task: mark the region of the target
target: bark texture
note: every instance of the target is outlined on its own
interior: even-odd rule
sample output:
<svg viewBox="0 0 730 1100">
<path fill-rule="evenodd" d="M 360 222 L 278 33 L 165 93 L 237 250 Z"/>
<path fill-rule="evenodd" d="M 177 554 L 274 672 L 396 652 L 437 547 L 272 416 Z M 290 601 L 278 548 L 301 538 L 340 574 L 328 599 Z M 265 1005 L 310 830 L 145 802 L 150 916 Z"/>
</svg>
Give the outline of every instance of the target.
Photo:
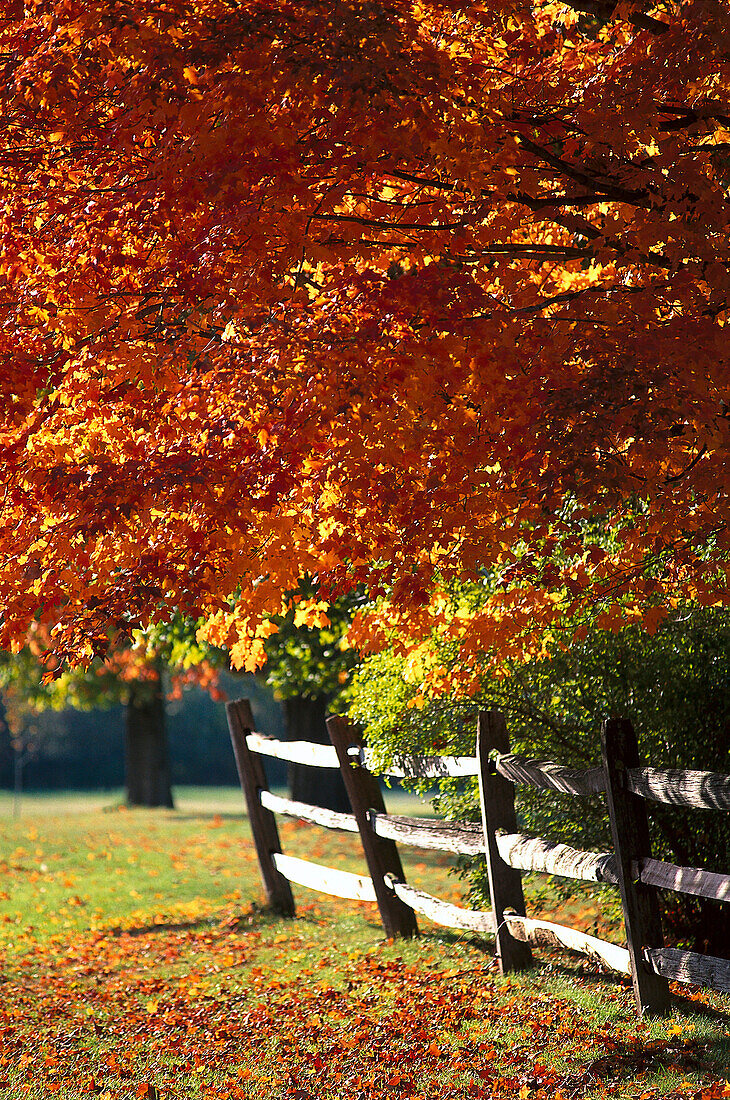
<svg viewBox="0 0 730 1100">
<path fill-rule="evenodd" d="M 173 808 L 164 700 L 161 679 L 132 685 L 125 718 L 125 775 L 127 803 L 131 806 L 160 807 Z"/>
</svg>

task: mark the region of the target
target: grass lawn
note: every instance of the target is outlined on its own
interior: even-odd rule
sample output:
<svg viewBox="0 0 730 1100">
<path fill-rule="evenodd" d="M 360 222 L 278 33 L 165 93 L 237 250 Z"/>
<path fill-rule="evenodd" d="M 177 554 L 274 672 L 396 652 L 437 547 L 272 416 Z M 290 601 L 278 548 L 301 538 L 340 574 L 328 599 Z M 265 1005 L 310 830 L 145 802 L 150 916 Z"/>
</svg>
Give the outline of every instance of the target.
<svg viewBox="0 0 730 1100">
<path fill-rule="evenodd" d="M 375 906 L 326 898 L 295 887 L 299 916 L 289 921 L 266 913 L 248 826 L 237 790 L 179 789 L 176 811 L 127 811 L 115 795 L 24 796 L 20 820 L 12 819 L 12 796 L 0 794 L 0 1097 L 195 1100 L 349 1100 L 499 1098 L 566 1100 L 599 1097 L 730 1097 L 730 998 L 675 987 L 681 997 L 671 1020 L 637 1021 L 628 983 L 601 975 L 587 961 L 541 951 L 535 970 L 506 980 L 496 974 L 489 945 L 469 936 L 452 935 L 422 920 L 422 937 L 414 941 L 385 942 Z M 564 897 L 536 877 L 527 879 L 528 909 L 618 938 L 615 905 L 579 891 Z M 283 850 L 361 873 L 366 870 L 356 837 L 281 822 Z M 448 873 L 449 858 L 402 848 L 408 881 L 458 902 L 461 883 Z"/>
</svg>

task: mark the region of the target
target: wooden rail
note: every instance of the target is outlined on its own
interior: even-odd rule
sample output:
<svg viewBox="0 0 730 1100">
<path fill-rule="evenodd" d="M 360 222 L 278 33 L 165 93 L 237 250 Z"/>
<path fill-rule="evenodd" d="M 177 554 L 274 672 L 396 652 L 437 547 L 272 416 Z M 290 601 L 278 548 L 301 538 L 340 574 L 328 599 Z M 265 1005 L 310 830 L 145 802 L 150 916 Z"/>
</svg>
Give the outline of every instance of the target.
<svg viewBox="0 0 730 1100">
<path fill-rule="evenodd" d="M 335 811 L 288 799 L 274 794 L 267 790 L 260 790 L 259 797 L 261 804 L 272 812 L 291 817 L 327 828 L 357 833 L 358 828 L 354 815 Z"/>
<path fill-rule="evenodd" d="M 295 763 L 303 764 L 308 766 L 333 769 L 339 769 L 339 763 L 336 752 L 332 746 L 323 745 L 302 741 L 289 741 L 285 742 L 250 731 L 246 739 L 249 750 L 256 753 Z"/>
<path fill-rule="evenodd" d="M 550 762 L 541 762 L 510 753 L 495 755 L 495 766 L 500 775 L 516 784 L 530 785 L 539 789 L 551 790 L 575 796 L 587 796 L 605 791 L 605 776 L 602 768 L 579 770 L 563 766 Z"/>
<path fill-rule="evenodd" d="M 632 870 L 636 879 L 642 883 L 665 889 L 719 901 L 730 901 L 730 875 L 711 872 L 699 869 L 680 866 L 650 858 L 646 858 L 632 863 Z"/>
<path fill-rule="evenodd" d="M 538 837 L 529 837 L 523 834 L 509 834 L 498 831 L 496 840 L 500 856 L 510 867 L 587 881 L 602 882 L 617 885 L 618 879 L 615 856 L 611 853 L 594 853 L 576 849 L 565 844 L 550 842 Z"/>
<path fill-rule="evenodd" d="M 393 763 L 382 769 L 381 773 L 393 778 L 424 779 L 435 779 L 447 777 L 474 777 L 478 775 L 478 763 L 474 757 L 460 757 L 428 756 L 417 754 L 401 754 L 394 759 Z M 369 771 L 374 767 L 375 755 L 371 750 L 364 748 L 361 755 L 361 762 Z"/>
<path fill-rule="evenodd" d="M 628 789 L 644 798 L 667 804 L 693 808 L 730 810 L 730 776 L 711 772 L 679 769 L 662 770 L 650 767 L 637 767 L 627 769 L 626 781 Z"/>
<path fill-rule="evenodd" d="M 631 976 L 640 1012 L 664 1013 L 670 1005 L 668 980 L 697 984 L 730 993 L 730 961 L 664 946 L 657 890 L 670 890 L 723 902 L 730 902 L 730 874 L 676 865 L 652 858 L 645 801 L 696 809 L 730 810 L 730 777 L 711 772 L 643 767 L 631 723 L 611 718 L 602 728 L 603 767 L 580 770 L 511 753 L 504 719 L 498 711 L 480 713 L 477 725 L 476 757 L 399 756 L 385 774 L 416 779 L 479 777 L 483 824 L 387 815 L 378 783 L 367 766 L 375 760 L 356 729 L 339 717 L 327 720 L 332 746 L 278 741 L 252 731 L 248 703 L 228 704 L 229 724 L 268 900 L 283 912 L 294 914 L 290 882 L 345 898 L 377 902 L 387 935 L 417 935 L 416 913 L 444 926 L 496 937 L 498 960 L 503 971 L 523 969 L 531 964 L 531 947 L 550 946 L 581 953 L 607 969 Z M 621 894 L 628 947 L 622 947 L 568 927 L 526 916 L 521 881 L 523 870 L 618 886 Z M 604 794 L 613 838 L 613 851 L 591 852 L 517 832 L 513 788 L 517 784 L 579 797 Z M 493 907 L 490 912 L 465 909 L 414 888 L 406 882 L 395 841 L 420 848 L 485 857 Z M 274 813 L 331 829 L 360 833 L 370 876 L 352 874 L 281 853 Z M 318 767 L 340 767 L 354 812 L 340 813 L 278 796 L 267 790 L 260 754 Z"/>
<path fill-rule="evenodd" d="M 430 821 L 425 819 L 373 813 L 371 817 L 372 826 L 377 835 L 390 838 L 405 844 L 425 849 L 438 850 L 463 855 L 476 855 L 485 853 L 484 835 L 481 826 L 470 823 L 460 823 L 441 821 Z"/>
<path fill-rule="evenodd" d="M 630 975 L 629 953 L 627 949 L 574 929 L 548 922 L 515 915 L 507 915 L 506 919 L 514 938 L 523 938 L 533 946 L 557 947 L 587 956 L 600 965 L 620 974 Z"/>
<path fill-rule="evenodd" d="M 660 948 L 646 950 L 646 958 L 653 971 L 665 978 L 685 983 L 706 986 L 730 994 L 730 960 L 673 948 Z"/>
<path fill-rule="evenodd" d="M 416 912 L 425 915 L 435 923 L 447 927 L 473 931 L 491 935 L 495 933 L 496 925 L 493 913 L 486 911 L 467 910 L 442 900 L 397 880 L 394 876 L 390 875 L 386 877 L 386 882 L 399 898 Z"/>
<path fill-rule="evenodd" d="M 361 901 L 376 901 L 376 896 L 371 878 L 331 868 L 295 857 L 278 853 L 273 856 L 274 862 L 278 870 L 290 881 L 317 891 L 344 898 Z"/>
</svg>

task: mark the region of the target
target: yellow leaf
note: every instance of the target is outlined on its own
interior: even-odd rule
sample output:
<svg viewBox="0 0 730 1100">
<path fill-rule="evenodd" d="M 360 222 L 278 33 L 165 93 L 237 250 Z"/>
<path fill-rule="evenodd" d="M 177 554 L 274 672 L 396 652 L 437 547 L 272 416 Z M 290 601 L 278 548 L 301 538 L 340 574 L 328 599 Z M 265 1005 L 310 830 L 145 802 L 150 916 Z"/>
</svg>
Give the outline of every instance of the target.
<svg viewBox="0 0 730 1100">
<path fill-rule="evenodd" d="M 265 663 L 266 657 L 263 642 L 256 638 L 250 645 L 249 654 L 245 661 L 244 666 L 245 671 L 251 672 L 255 672 Z"/>
<path fill-rule="evenodd" d="M 256 637 L 263 638 L 265 639 L 278 632 L 278 627 L 270 620 L 265 620 L 256 627 Z"/>
</svg>

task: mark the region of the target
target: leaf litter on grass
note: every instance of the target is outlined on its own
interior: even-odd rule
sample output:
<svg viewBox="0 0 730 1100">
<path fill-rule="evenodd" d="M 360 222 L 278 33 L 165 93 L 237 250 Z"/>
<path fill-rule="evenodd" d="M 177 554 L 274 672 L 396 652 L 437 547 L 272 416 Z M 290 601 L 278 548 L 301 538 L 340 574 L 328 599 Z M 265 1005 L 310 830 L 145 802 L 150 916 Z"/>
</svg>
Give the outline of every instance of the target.
<svg viewBox="0 0 730 1100">
<path fill-rule="evenodd" d="M 444 1100 L 459 1099 L 579 1100 L 607 1095 L 647 1099 L 659 1095 L 709 1100 L 730 1097 L 721 1062 L 723 1021 L 685 1016 L 650 1024 L 635 1020 L 627 983 L 602 980 L 588 964 L 565 964 L 559 956 L 530 975 L 504 979 L 496 974 L 494 962 L 476 941 L 433 930 L 417 942 L 385 942 L 374 907 L 298 893 L 298 918 L 287 921 L 261 909 L 256 863 L 243 824 L 226 836 L 220 826 L 162 816 L 128 814 L 116 826 L 112 860 L 95 858 L 111 847 L 95 819 L 57 825 L 33 840 L 36 861 L 58 853 L 66 876 L 75 864 L 81 907 L 64 906 L 64 916 L 17 920 L 17 886 L 25 903 L 38 896 L 40 878 L 29 883 L 29 856 L 9 860 L 4 882 L 11 919 L 0 924 L 4 956 L 0 1018 L 0 1096 L 164 1100 Z M 322 840 L 288 827 L 282 835 L 304 855 L 323 858 Z M 117 892 L 105 896 L 89 867 L 122 867 Z M 349 864 L 360 855 L 347 838 L 332 838 L 326 848 L 334 862 Z M 160 898 L 156 888 L 170 871 L 186 888 Z M 59 896 L 69 889 L 59 880 Z"/>
</svg>

